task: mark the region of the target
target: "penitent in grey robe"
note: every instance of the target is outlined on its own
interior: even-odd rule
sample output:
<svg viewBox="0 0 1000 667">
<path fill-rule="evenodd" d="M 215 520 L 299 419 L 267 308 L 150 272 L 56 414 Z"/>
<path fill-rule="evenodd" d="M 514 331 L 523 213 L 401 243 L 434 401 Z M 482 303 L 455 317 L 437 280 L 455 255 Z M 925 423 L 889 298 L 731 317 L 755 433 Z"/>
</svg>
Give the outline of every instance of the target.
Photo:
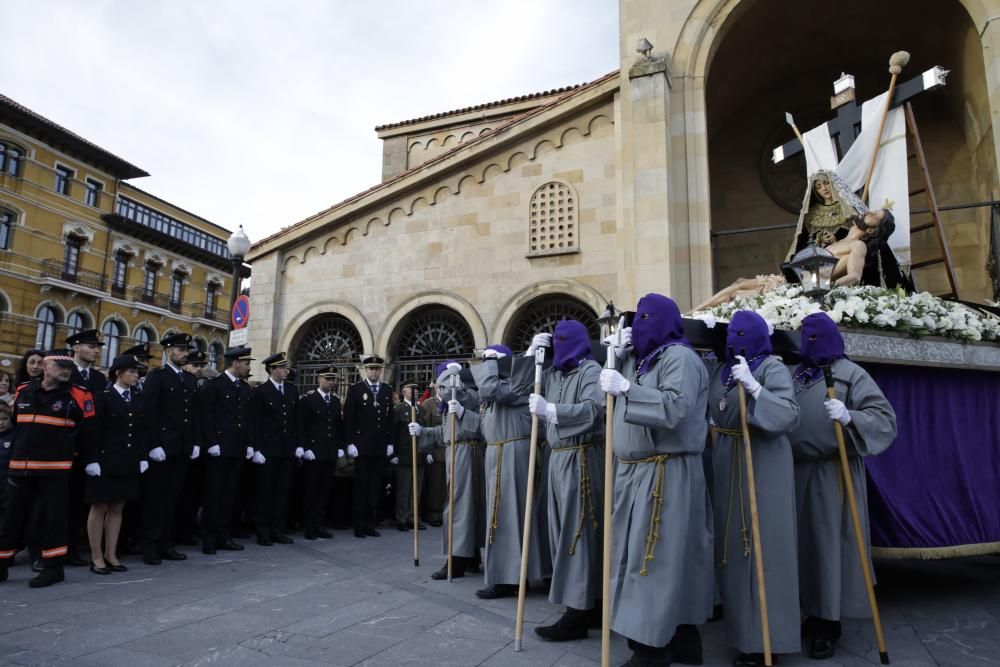
<svg viewBox="0 0 1000 667">
<path fill-rule="evenodd" d="M 621 372 L 632 384 L 626 397 L 616 398 L 613 440 L 617 463 L 614 490 L 612 565 L 612 630 L 648 646 L 665 647 L 680 624 L 702 624 L 712 615 L 713 585 L 711 512 L 701 455 L 706 441 L 708 374 L 697 353 L 680 344 L 666 348 L 639 380 L 636 376 L 637 361 L 630 349 L 623 358 Z"/>
<path fill-rule="evenodd" d="M 447 507 L 444 517 L 443 552 L 447 556 L 449 514 L 454 511 L 453 540 L 453 557 L 475 558 L 484 543 L 486 518 L 485 505 L 484 463 L 485 445 L 476 429 L 466 430 L 458 420 L 456 426 L 454 504 L 454 509 Z M 420 451 L 425 454 L 439 447 L 445 449 L 446 476 L 451 474 L 451 416 L 445 413 L 442 425 L 423 429 L 419 438 Z M 463 387 L 457 391 L 456 397 L 467 411 L 478 413 L 480 408 L 479 397 L 475 390 Z M 450 390 L 445 389 L 445 398 L 450 399 Z"/>
<path fill-rule="evenodd" d="M 825 410 L 826 388 L 822 374 L 816 381 L 804 387 L 797 377 L 795 384 L 800 410 L 799 426 L 789 434 L 795 461 L 801 608 L 806 615 L 836 622 L 843 617 L 867 618 L 871 615 L 856 546 L 853 525 L 843 488 L 837 443 L 833 423 Z M 853 486 L 858 503 L 866 549 L 870 563 L 870 547 L 866 479 L 862 457 L 882 453 L 896 438 L 895 412 L 877 385 L 863 368 L 846 359 L 838 359 L 832 365 L 837 398 L 845 403 L 852 417 L 851 423 L 843 428 Z"/>
<path fill-rule="evenodd" d="M 799 412 L 789 371 L 778 359 L 769 356 L 753 373 L 763 387 L 756 400 L 747 392 L 747 413 L 751 442 L 764 569 L 764 577 L 772 651 L 778 653 L 798 653 L 801 648 L 798 581 L 793 574 L 797 572 L 794 462 L 787 433 L 798 424 Z M 724 621 L 729 642 L 742 653 L 763 653 L 763 645 L 750 513 L 750 502 L 737 387 L 733 379 L 728 387 L 721 381 L 724 365 L 720 365 L 713 374 L 709 395 L 709 411 L 716 428 L 714 450 L 715 548 L 718 586 L 724 609 Z"/>
<path fill-rule="evenodd" d="M 500 584 L 515 585 L 519 583 L 526 496 L 529 483 L 535 490 L 533 520 L 531 530 L 527 577 L 530 582 L 550 577 L 551 569 L 544 501 L 544 449 L 540 449 L 536 462 L 536 480 L 528 480 L 531 417 L 526 404 L 533 387 L 534 363 L 532 359 L 518 358 L 505 358 L 498 361 L 489 359 L 471 369 L 484 407 L 480 412 L 466 410 L 461 421 L 462 429 L 469 432 L 478 431 L 486 442 L 486 535 L 484 555 L 484 580 L 487 587 Z M 505 365 L 504 378 L 498 373 L 498 364 Z"/>
<path fill-rule="evenodd" d="M 605 396 L 599 385 L 601 366 L 592 360 L 583 360 L 577 368 L 565 373 L 555 369 L 548 369 L 543 376 L 543 395 L 546 401 L 555 405 L 557 423 L 545 423 L 546 440 L 551 453 L 548 462 L 548 534 L 553 564 L 549 600 L 555 604 L 562 604 L 577 609 L 592 609 L 601 595 L 604 456 L 604 428 Z"/>
</svg>

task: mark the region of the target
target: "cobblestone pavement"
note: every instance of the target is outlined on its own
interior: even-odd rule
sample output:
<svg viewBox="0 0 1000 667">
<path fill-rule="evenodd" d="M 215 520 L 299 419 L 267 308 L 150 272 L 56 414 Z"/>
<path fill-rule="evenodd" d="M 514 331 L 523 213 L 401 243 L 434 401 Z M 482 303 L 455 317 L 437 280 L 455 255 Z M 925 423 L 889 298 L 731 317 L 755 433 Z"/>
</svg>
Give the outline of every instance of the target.
<svg viewBox="0 0 1000 667">
<path fill-rule="evenodd" d="M 478 575 L 448 583 L 430 580 L 430 574 L 442 564 L 440 528 L 421 532 L 421 568 L 412 567 L 412 534 L 385 528 L 381 538 L 359 540 L 340 530 L 334 539 L 263 548 L 249 541 L 245 551 L 208 556 L 188 547 L 188 561 L 151 567 L 134 558 L 125 559 L 129 572 L 98 577 L 84 568 L 67 568 L 67 582 L 35 591 L 25 585 L 31 574 L 24 561 L 10 570 L 10 580 L 0 585 L 0 664 L 129 665 L 138 666 L 224 664 L 253 665 L 597 665 L 600 652 L 599 633 L 593 630 L 588 640 L 558 645 L 536 641 L 531 628 L 559 617 L 560 611 L 539 592 L 529 592 L 523 651 L 513 652 L 514 600 L 480 601 L 472 593 L 483 584 Z M 942 562 L 881 562 L 878 567 L 881 606 L 893 665 L 1000 665 L 1000 557 L 982 557 Z M 846 622 L 839 655 L 826 666 L 878 664 L 870 623 Z M 726 643 L 721 623 L 702 626 L 706 665 L 730 665 L 733 653 Z M 630 655 L 622 639 L 614 640 L 613 664 L 622 664 Z M 819 665 L 802 656 L 782 657 L 780 665 Z"/>
</svg>

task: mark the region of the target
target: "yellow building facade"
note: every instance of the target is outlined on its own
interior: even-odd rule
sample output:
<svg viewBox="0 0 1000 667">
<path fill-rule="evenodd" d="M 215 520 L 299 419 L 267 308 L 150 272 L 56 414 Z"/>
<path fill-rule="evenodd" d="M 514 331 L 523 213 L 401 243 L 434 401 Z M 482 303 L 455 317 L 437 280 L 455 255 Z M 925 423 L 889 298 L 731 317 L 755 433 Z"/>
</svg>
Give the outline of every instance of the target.
<svg viewBox="0 0 1000 667">
<path fill-rule="evenodd" d="M 231 232 L 127 183 L 148 173 L 0 94 L 0 368 L 12 372 L 26 349 L 62 346 L 70 333 L 87 328 L 99 328 L 106 343 L 99 366 L 106 367 L 117 353 L 141 341 L 155 343 L 171 332 L 191 333 L 196 345 L 220 365 L 225 344 L 232 287 L 232 262 L 225 244 Z M 154 365 L 159 357 L 159 348 L 153 345 Z"/>
</svg>

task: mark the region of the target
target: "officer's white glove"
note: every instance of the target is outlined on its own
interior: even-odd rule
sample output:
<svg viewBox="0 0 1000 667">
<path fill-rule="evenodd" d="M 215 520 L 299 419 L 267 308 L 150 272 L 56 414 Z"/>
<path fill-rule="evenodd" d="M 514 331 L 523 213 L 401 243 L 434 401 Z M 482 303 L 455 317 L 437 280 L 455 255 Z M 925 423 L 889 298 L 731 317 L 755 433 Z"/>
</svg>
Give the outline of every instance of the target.
<svg viewBox="0 0 1000 667">
<path fill-rule="evenodd" d="M 347 449 L 348 455 L 353 458 L 357 458 L 359 454 L 357 449 L 354 444 L 350 444 Z"/>
<path fill-rule="evenodd" d="M 504 353 L 493 349 L 486 349 L 483 353 L 483 359 L 491 359 L 498 360 L 508 356 Z"/>
<path fill-rule="evenodd" d="M 200 457 L 200 446 L 196 445 L 194 445 L 190 457 L 191 460 L 194 460 Z"/>
<path fill-rule="evenodd" d="M 464 407 L 461 404 L 457 399 L 453 399 L 448 401 L 448 410 L 449 414 L 455 414 L 458 419 L 461 419 L 465 411 Z"/>
<path fill-rule="evenodd" d="M 252 459 L 253 464 L 263 464 L 267 461 L 265 457 L 259 450 L 253 454 Z"/>
<path fill-rule="evenodd" d="M 462 368 L 461 364 L 454 362 L 452 362 L 446 365 L 447 370 L 457 373 L 461 372 Z"/>
<path fill-rule="evenodd" d="M 302 459 L 304 455 L 304 449 L 301 447 L 297 447 L 294 452 L 295 458 L 300 459 Z"/>
<path fill-rule="evenodd" d="M 602 390 L 615 396 L 620 396 L 628 392 L 631 383 L 621 375 L 617 370 L 609 369 L 603 369 L 600 375 L 600 383 Z"/>
<path fill-rule="evenodd" d="M 345 453 L 343 449 L 338 449 L 338 459 L 343 458 L 345 457 Z"/>
<path fill-rule="evenodd" d="M 388 444 L 386 450 L 386 455 L 388 456 L 392 456 L 394 452 L 394 447 L 392 444 Z"/>
<path fill-rule="evenodd" d="M 846 426 L 853 420 L 850 413 L 843 402 L 838 399 L 826 399 L 825 404 L 830 419 L 837 421 Z"/>
<path fill-rule="evenodd" d="M 209 455 L 213 457 L 217 457 L 221 455 L 221 450 L 220 445 L 214 445 L 209 447 L 207 451 Z"/>
<path fill-rule="evenodd" d="M 533 357 L 538 348 L 548 348 L 552 346 L 552 334 L 548 333 L 540 333 L 534 335 L 531 343 L 524 356 L 527 357 Z"/>
<path fill-rule="evenodd" d="M 408 429 L 411 436 L 419 436 L 422 431 L 422 427 L 416 422 L 412 422 L 408 424 Z"/>
<path fill-rule="evenodd" d="M 148 470 L 149 464 L 147 461 L 143 460 L 139 462 L 139 470 L 140 474 L 144 473 Z"/>
<path fill-rule="evenodd" d="M 165 450 L 164 452 L 163 448 L 158 446 L 153 449 L 149 451 L 148 458 L 156 462 L 161 462 L 165 461 L 166 457 Z"/>
<path fill-rule="evenodd" d="M 252 459 L 254 455 L 254 451 L 253 447 L 247 446 L 246 451 L 246 459 L 248 460 Z"/>
<path fill-rule="evenodd" d="M 433 455 L 429 454 L 427 454 L 425 460 L 428 465 L 432 464 L 434 461 Z"/>
<path fill-rule="evenodd" d="M 395 465 L 396 465 L 400 462 L 399 461 L 398 457 L 392 457 L 394 458 L 390 459 L 390 464 Z"/>
<path fill-rule="evenodd" d="M 753 376 L 752 372 L 749 367 L 746 360 L 743 356 L 737 355 L 736 357 L 737 363 L 733 364 L 731 371 L 734 378 L 743 385 L 747 392 L 751 394 L 755 399 L 761 391 L 761 385 Z"/>
<path fill-rule="evenodd" d="M 303 454 L 303 459 L 307 461 L 315 461 L 316 457 L 312 450 L 305 450 Z"/>
<path fill-rule="evenodd" d="M 606 337 L 603 342 L 610 348 L 613 348 L 616 358 L 622 358 L 625 348 L 632 344 L 632 327 L 626 327 L 621 330 L 621 339 L 619 342 L 617 334 L 612 334 Z"/>
<path fill-rule="evenodd" d="M 95 462 L 85 465 L 85 473 L 89 476 L 95 477 L 101 475 L 101 469 L 100 464 Z"/>
</svg>

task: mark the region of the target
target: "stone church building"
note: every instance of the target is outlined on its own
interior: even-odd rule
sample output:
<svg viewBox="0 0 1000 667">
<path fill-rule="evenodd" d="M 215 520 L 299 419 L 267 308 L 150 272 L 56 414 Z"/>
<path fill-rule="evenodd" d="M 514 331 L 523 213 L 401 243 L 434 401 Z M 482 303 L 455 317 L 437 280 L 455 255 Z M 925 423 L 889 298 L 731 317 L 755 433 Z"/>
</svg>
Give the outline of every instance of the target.
<svg viewBox="0 0 1000 667">
<path fill-rule="evenodd" d="M 609 302 L 631 309 L 641 295 L 653 291 L 673 296 L 685 310 L 738 277 L 774 272 L 788 249 L 806 181 L 802 156 L 772 165 L 771 149 L 794 138 L 783 117 L 788 110 L 805 129 L 831 118 L 832 83 L 843 71 L 855 75 L 859 103 L 887 89 L 889 54 L 906 49 L 913 57 L 899 80 L 905 81 L 938 64 L 951 72 L 945 87 L 914 97 L 913 106 L 939 206 L 997 200 L 998 134 L 994 126 L 1000 103 L 1000 0 L 843 0 L 838 3 L 773 0 L 620 0 L 620 44 L 620 68 L 582 85 L 494 102 L 377 127 L 383 146 L 383 182 L 256 243 L 247 258 L 253 269 L 249 342 L 258 357 L 287 349 L 303 385 L 312 386 L 317 367 L 333 363 L 344 369 L 342 382 L 352 381 L 360 353 L 375 351 L 388 359 L 392 381 L 416 379 L 425 384 L 439 359 L 472 357 L 475 350 L 497 341 L 524 350 L 532 334 L 567 316 L 583 320 L 596 330 L 596 317 Z M 982 301 L 994 295 L 987 269 L 992 209 L 989 205 L 946 211 L 943 221 L 962 300 Z M 913 262 L 941 254 L 931 229 L 913 234 Z M 946 292 L 941 265 L 915 271 L 918 288 Z M 926 220 L 924 194 L 912 198 L 913 227 Z M 645 55 L 635 49 L 642 37 L 654 46 Z"/>
</svg>

